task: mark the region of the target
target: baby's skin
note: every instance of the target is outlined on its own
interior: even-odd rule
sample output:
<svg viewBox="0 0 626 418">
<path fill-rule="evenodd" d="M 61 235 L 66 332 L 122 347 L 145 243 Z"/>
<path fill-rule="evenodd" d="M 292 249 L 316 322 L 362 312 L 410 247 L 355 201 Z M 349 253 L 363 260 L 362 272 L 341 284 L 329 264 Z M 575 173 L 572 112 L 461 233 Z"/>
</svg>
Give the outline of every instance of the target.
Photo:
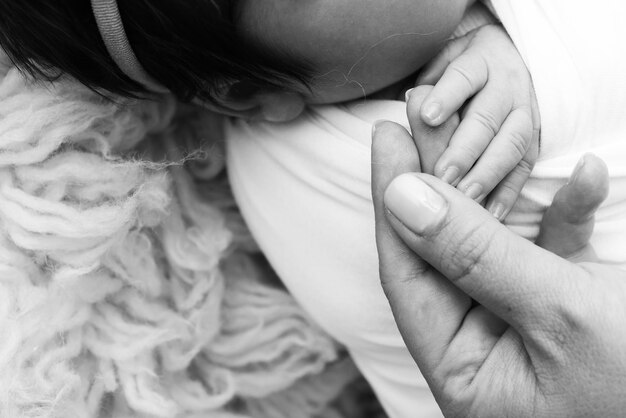
<svg viewBox="0 0 626 418">
<path fill-rule="evenodd" d="M 417 81 L 423 88 L 407 92 L 407 110 L 409 117 L 419 114 L 422 123 L 433 128 L 446 123 L 451 136 L 437 140 L 420 140 L 420 129 L 412 131 L 420 156 L 422 171 L 436 176 L 458 188 L 471 198 L 486 203 L 489 210 L 497 219 L 503 220 L 511 209 L 531 172 L 539 151 L 539 135 L 540 119 L 531 79 L 523 62 L 503 28 L 498 25 L 486 25 L 460 38 L 450 41 L 444 50 L 423 69 Z"/>
<path fill-rule="evenodd" d="M 503 220 L 514 204 L 534 165 L 538 152 L 540 122 L 530 76 L 519 54 L 503 29 L 497 25 L 486 25 L 453 40 L 451 36 L 470 7 L 482 7 L 473 0 L 454 0 L 443 2 L 404 0 L 385 2 L 374 0 L 325 0 L 294 2 L 287 0 L 242 0 L 237 11 L 237 24 L 243 36 L 267 52 L 306 64 L 314 73 L 306 87 L 283 90 L 261 90 L 245 101 L 230 99 L 227 94 L 220 100 L 223 113 L 248 117 L 255 108 L 257 117 L 273 121 L 286 121 L 297 117 L 307 104 L 336 103 L 365 98 L 389 86 L 400 84 L 414 76 L 416 69 L 422 69 L 416 84 L 434 86 L 419 108 L 410 100 L 412 92 L 407 92 L 409 116 L 418 112 L 426 125 L 435 127 L 447 122 L 454 128 L 449 141 L 433 143 L 416 138 L 423 170 L 455 186 L 472 198 L 485 204 L 496 218 Z"/>
</svg>

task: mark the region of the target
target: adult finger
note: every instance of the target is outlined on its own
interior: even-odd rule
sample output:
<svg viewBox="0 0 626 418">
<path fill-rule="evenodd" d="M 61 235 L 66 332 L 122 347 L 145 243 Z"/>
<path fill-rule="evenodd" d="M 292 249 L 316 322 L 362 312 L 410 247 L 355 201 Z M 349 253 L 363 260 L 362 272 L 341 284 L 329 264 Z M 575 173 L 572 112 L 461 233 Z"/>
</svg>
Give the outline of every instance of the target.
<svg viewBox="0 0 626 418">
<path fill-rule="evenodd" d="M 445 352 L 445 348 L 459 328 L 467 311 L 471 308 L 471 299 L 461 292 L 410 250 L 389 224 L 385 211 L 383 197 L 389 183 L 400 174 L 410 171 L 420 171 L 419 159 L 411 136 L 400 126 L 390 122 L 378 122 L 375 127 L 372 145 L 372 191 L 375 213 L 376 235 L 381 283 L 392 308 L 398 326 L 412 355 L 424 370 L 431 370 L 439 361 Z"/>
<path fill-rule="evenodd" d="M 379 121 L 374 124 L 372 134 L 372 154 L 371 158 L 372 178 L 372 193 L 375 212 L 375 221 L 379 258 L 380 270 L 393 270 L 397 264 L 401 269 L 406 263 L 402 259 L 398 260 L 397 247 L 406 247 L 394 231 L 389 227 L 384 214 L 384 205 L 382 197 L 387 186 L 396 176 L 407 172 L 420 171 L 420 165 L 419 158 L 410 134 L 401 126 L 393 122 Z M 422 260 L 417 260 L 418 265 L 409 267 L 412 269 L 423 268 L 424 264 Z"/>
<path fill-rule="evenodd" d="M 596 256 L 588 242 L 593 230 L 595 212 L 608 195 L 609 188 L 608 175 L 608 170 L 604 162 L 595 155 L 587 154 L 579 162 L 568 183 L 559 190 L 555 196 L 552 204 L 544 216 L 540 233 L 537 239 L 536 243 L 549 251 L 574 261 L 594 261 Z"/>
<path fill-rule="evenodd" d="M 385 193 L 384 200 L 390 224 L 407 245 L 417 254 L 445 276 L 457 287 L 522 333 L 531 325 L 559 326 L 559 312 L 565 288 L 587 277 L 583 269 L 551 253 L 516 235 L 494 219 L 487 211 L 452 187 L 429 175 L 412 173 L 401 175 L 391 182 Z"/>
</svg>

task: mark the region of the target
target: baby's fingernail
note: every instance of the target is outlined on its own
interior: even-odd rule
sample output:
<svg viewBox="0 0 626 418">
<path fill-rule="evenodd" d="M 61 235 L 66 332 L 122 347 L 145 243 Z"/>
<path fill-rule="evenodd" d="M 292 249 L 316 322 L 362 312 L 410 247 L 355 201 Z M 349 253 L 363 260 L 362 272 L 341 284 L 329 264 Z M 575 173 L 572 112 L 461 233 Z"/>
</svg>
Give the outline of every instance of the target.
<svg viewBox="0 0 626 418">
<path fill-rule="evenodd" d="M 384 199 L 385 205 L 389 211 L 409 229 L 418 234 L 422 234 L 438 226 L 444 219 L 447 209 L 447 203 L 444 198 L 427 185 L 415 175 L 411 174 L 403 174 L 394 179 L 390 184 L 385 192 Z"/>
<path fill-rule="evenodd" d="M 407 90 L 405 94 L 405 101 L 408 102 L 412 91 L 414 90 L 414 88 L 410 88 L 412 89 Z"/>
<path fill-rule="evenodd" d="M 500 203 L 496 204 L 492 203 L 489 208 L 489 211 L 497 220 L 502 221 L 505 213 L 505 208 L 504 204 Z"/>
<path fill-rule="evenodd" d="M 483 191 L 483 186 L 477 183 L 474 183 L 467 188 L 465 192 L 465 195 L 471 199 L 476 200 L 480 197 Z"/>
<path fill-rule="evenodd" d="M 425 105 L 422 111 L 422 115 L 426 120 L 428 122 L 435 123 L 441 114 L 442 106 L 437 102 L 432 102 Z"/>
<path fill-rule="evenodd" d="M 446 169 L 441 179 L 444 182 L 451 185 L 455 185 L 460 179 L 460 170 L 455 166 L 451 166 Z"/>
</svg>

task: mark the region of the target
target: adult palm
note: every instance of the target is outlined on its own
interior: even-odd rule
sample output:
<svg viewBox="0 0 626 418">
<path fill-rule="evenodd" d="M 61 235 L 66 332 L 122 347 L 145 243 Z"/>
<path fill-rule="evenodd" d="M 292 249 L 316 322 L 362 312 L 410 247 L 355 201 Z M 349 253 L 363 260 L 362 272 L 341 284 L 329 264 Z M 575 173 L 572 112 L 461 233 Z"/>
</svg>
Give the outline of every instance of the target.
<svg viewBox="0 0 626 418">
<path fill-rule="evenodd" d="M 626 383 L 626 274 L 620 269 L 594 263 L 594 253 L 587 244 L 593 225 L 593 213 L 606 196 L 608 182 L 606 168 L 596 157 L 587 156 L 569 183 L 561 189 L 544 220 L 538 246 L 515 235 L 497 221 L 485 210 L 450 186 L 428 175 L 420 174 L 419 158 L 412 138 L 403 128 L 391 123 L 379 123 L 376 128 L 372 151 L 372 175 L 381 281 L 406 344 L 427 380 L 444 414 L 453 417 L 557 416 L 624 416 L 626 398 L 623 394 Z"/>
</svg>

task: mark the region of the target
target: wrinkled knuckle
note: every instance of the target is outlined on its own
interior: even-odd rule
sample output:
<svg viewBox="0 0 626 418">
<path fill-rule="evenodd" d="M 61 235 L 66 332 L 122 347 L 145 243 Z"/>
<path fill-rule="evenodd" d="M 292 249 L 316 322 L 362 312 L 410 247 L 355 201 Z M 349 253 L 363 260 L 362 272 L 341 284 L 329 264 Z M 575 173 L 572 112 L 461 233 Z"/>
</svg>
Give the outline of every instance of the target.
<svg viewBox="0 0 626 418">
<path fill-rule="evenodd" d="M 495 115 L 491 112 L 484 110 L 479 112 L 475 112 L 472 117 L 481 127 L 487 131 L 491 138 L 495 137 L 499 130 L 500 125 Z"/>
<path fill-rule="evenodd" d="M 490 246 L 491 239 L 481 231 L 483 225 L 475 225 L 468 228 L 464 228 L 463 232 L 458 232 L 448 240 L 448 244 L 440 254 L 440 258 L 439 262 L 444 271 L 450 272 L 451 277 L 447 277 L 454 282 L 462 281 L 468 278 L 474 277 L 478 270 L 483 268 Z"/>
<path fill-rule="evenodd" d="M 526 154 L 528 150 L 532 140 L 532 132 L 526 132 L 514 131 L 509 134 L 509 142 L 512 147 L 515 156 L 522 160 Z"/>
<path fill-rule="evenodd" d="M 476 91 L 483 86 L 478 86 L 478 82 L 474 79 L 474 75 L 463 65 L 456 62 L 449 67 L 449 69 L 452 73 L 457 75 L 466 85 L 466 88 L 468 92 Z"/>
<path fill-rule="evenodd" d="M 448 377 L 442 378 L 443 382 L 439 391 L 440 397 L 440 401 L 441 410 L 445 412 L 445 417 L 456 418 L 470 418 L 478 415 L 469 413 L 474 398 L 470 389 L 473 376 L 471 377 L 464 376 L 460 378 L 454 378 Z"/>
<path fill-rule="evenodd" d="M 415 255 L 408 247 L 401 249 L 397 249 L 392 253 L 386 253 L 380 257 L 379 270 L 380 278 L 383 285 L 392 283 L 402 285 L 414 281 L 417 277 L 421 277 L 429 270 L 429 266 L 423 262 L 416 262 Z"/>
<path fill-rule="evenodd" d="M 454 165 L 458 167 L 460 171 L 465 172 L 469 171 L 481 154 L 476 148 L 470 145 L 462 144 L 458 144 L 452 149 L 450 149 L 451 154 L 450 156 L 450 160 L 454 161 Z"/>
<path fill-rule="evenodd" d="M 533 164 L 522 159 L 515 168 L 514 175 L 509 177 L 497 186 L 498 190 L 499 200 L 503 200 L 504 198 L 512 200 L 511 204 L 513 204 L 524 185 L 527 178 L 529 177 L 533 167 Z"/>
<path fill-rule="evenodd" d="M 380 270 L 380 282 L 384 289 L 394 289 L 399 286 L 405 286 L 410 283 L 414 282 L 417 276 L 409 275 L 411 274 L 395 273 L 389 275 L 387 271 Z"/>
<path fill-rule="evenodd" d="M 498 185 L 498 189 L 499 201 L 508 200 L 518 196 L 523 185 L 523 184 L 510 180 L 508 180 Z"/>
<path fill-rule="evenodd" d="M 534 158 L 530 159 L 526 158 L 523 158 L 518 164 L 517 169 L 520 174 L 524 175 L 524 177 L 528 177 L 531 173 L 535 165 L 535 160 Z"/>
</svg>

